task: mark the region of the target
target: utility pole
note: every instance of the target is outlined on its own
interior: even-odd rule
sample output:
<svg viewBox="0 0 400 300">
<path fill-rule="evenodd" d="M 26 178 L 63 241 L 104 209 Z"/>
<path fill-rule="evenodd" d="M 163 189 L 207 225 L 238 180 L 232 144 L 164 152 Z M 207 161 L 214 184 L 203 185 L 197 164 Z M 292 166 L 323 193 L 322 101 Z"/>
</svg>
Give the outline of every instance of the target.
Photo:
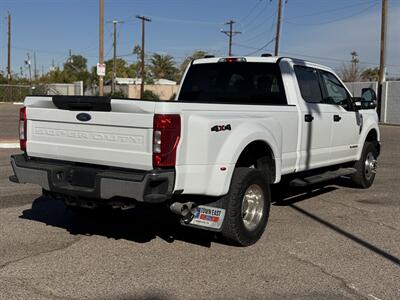
<svg viewBox="0 0 400 300">
<path fill-rule="evenodd" d="M 34 63 L 34 80 L 37 80 L 37 71 L 36 56 L 36 51 L 34 51 L 34 59 L 33 57 Z"/>
<path fill-rule="evenodd" d="M 277 24 L 275 42 L 275 48 L 274 55 L 277 56 L 278 56 L 279 52 L 280 34 L 281 28 L 282 8 L 282 0 L 278 0 L 278 7 Z"/>
<path fill-rule="evenodd" d="M 151 19 L 143 16 L 136 16 L 136 18 L 140 19 L 142 22 L 142 36 L 141 55 L 141 81 L 140 98 L 142 98 L 144 93 L 145 75 L 145 22 L 151 22 Z"/>
<path fill-rule="evenodd" d="M 378 95 L 377 112 L 380 121 L 381 115 L 381 111 L 383 95 L 383 85 L 386 80 L 386 50 L 387 30 L 387 26 L 388 4 L 388 0 L 382 0 L 382 5 L 381 28 L 381 32 L 380 55 L 380 61 L 379 76 Z"/>
<path fill-rule="evenodd" d="M 100 11 L 99 16 L 100 14 L 99 21 L 99 64 L 103 65 L 104 63 L 104 0 L 99 0 L 99 5 Z M 99 76 L 99 95 L 102 96 L 104 95 L 104 78 L 103 76 Z"/>
<path fill-rule="evenodd" d="M 225 34 L 229 37 L 229 46 L 228 55 L 231 56 L 232 56 L 232 42 L 233 36 L 237 34 L 241 34 L 241 32 L 237 31 L 233 31 L 233 26 L 236 22 L 234 20 L 230 20 L 226 22 L 225 25 L 229 25 L 229 29 L 228 31 L 222 30 L 220 31 Z"/>
<path fill-rule="evenodd" d="M 27 53 L 27 60 L 24 62 L 28 65 L 29 71 L 29 79 L 31 85 L 32 83 L 32 77 L 31 66 L 31 62 L 30 55 L 31 54 Z"/>
<path fill-rule="evenodd" d="M 116 82 L 117 72 L 116 68 L 117 50 L 117 24 L 119 23 L 123 23 L 122 21 L 118 21 L 115 19 L 112 21 L 114 29 L 113 44 L 114 53 L 113 54 L 113 68 L 112 87 L 112 93 L 114 93 L 116 88 Z"/>
<path fill-rule="evenodd" d="M 11 75 L 11 15 L 8 11 L 8 56 L 7 73 L 8 83 L 10 84 L 12 78 Z"/>
</svg>

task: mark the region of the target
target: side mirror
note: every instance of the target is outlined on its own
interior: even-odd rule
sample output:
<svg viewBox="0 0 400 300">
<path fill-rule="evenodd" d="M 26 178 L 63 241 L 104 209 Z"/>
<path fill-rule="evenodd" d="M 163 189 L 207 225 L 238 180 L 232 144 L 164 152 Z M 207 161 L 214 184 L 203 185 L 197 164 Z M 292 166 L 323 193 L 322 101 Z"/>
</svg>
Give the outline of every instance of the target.
<svg viewBox="0 0 400 300">
<path fill-rule="evenodd" d="M 377 105 L 377 97 L 375 91 L 371 88 L 364 88 L 363 90 L 362 88 L 361 103 L 361 109 L 375 109 Z"/>
</svg>

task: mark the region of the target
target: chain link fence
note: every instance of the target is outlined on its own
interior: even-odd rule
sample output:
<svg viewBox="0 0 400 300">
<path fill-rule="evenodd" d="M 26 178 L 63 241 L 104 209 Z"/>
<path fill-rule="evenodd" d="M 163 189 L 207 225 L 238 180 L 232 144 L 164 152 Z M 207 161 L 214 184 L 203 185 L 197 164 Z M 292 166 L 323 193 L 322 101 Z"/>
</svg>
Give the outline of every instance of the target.
<svg viewBox="0 0 400 300">
<path fill-rule="evenodd" d="M 9 85 L 3 84 L 1 85 L 0 86 L 0 102 L 23 102 L 23 101 L 26 96 L 33 95 L 45 95 L 47 94 L 49 89 L 46 85 L 38 85 L 34 86 L 24 85 Z"/>
<path fill-rule="evenodd" d="M 0 84 L 0 102 L 7 102 L 11 103 L 16 102 L 23 102 L 26 96 L 43 95 L 83 95 L 83 82 L 76 82 L 69 84 L 38 84 L 30 86 L 31 85 L 16 85 Z"/>
</svg>

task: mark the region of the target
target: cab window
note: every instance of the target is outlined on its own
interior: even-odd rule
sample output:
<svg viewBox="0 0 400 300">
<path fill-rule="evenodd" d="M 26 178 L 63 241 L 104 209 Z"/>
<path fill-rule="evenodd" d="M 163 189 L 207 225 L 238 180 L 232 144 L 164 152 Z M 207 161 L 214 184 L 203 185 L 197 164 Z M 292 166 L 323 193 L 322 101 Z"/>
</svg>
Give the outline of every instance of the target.
<svg viewBox="0 0 400 300">
<path fill-rule="evenodd" d="M 313 68 L 302 66 L 294 66 L 294 69 L 298 83 L 302 98 L 307 102 L 312 103 L 320 103 L 323 101 L 322 92 L 320 85 L 317 71 Z"/>
<path fill-rule="evenodd" d="M 265 63 L 243 62 L 227 63 L 222 62 L 218 63 L 211 63 L 193 64 L 189 69 L 182 86 L 178 101 L 191 102 L 244 104 L 267 105 L 287 105 L 287 102 L 279 65 L 274 63 Z"/>
<path fill-rule="evenodd" d="M 329 104 L 337 105 L 341 106 L 347 110 L 350 110 L 352 106 L 351 105 L 350 96 L 345 88 L 337 78 L 333 74 L 326 71 L 320 71 L 322 84 L 324 88 L 324 94 L 323 102 Z"/>
</svg>

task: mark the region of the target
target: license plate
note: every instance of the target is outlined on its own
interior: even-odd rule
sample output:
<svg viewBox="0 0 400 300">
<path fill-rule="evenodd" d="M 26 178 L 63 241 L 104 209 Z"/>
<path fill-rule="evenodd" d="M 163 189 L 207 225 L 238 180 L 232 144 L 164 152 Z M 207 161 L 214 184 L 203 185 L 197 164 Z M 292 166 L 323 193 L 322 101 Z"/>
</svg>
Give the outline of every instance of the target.
<svg viewBox="0 0 400 300">
<path fill-rule="evenodd" d="M 216 229 L 220 229 L 222 225 L 224 219 L 225 213 L 225 209 L 218 208 L 207 206 L 198 206 L 195 213 L 194 212 L 194 217 L 192 221 L 189 223 L 192 225 L 210 228 Z"/>
</svg>

